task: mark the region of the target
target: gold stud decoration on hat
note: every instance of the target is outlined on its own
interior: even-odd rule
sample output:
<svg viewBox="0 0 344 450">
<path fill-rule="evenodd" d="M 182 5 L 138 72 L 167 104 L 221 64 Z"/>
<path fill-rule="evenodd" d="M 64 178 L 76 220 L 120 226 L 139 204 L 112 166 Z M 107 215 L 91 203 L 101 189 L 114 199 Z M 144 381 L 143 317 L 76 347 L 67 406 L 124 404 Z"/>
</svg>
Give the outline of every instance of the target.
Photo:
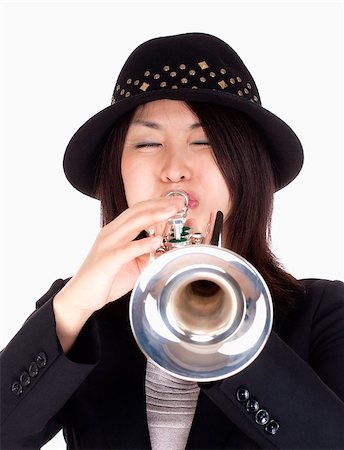
<svg viewBox="0 0 344 450">
<path fill-rule="evenodd" d="M 202 70 L 207 69 L 209 67 L 206 61 L 200 61 L 202 62 L 198 62 L 198 64 Z"/>
<path fill-rule="evenodd" d="M 140 87 L 140 90 L 145 91 L 146 91 L 149 86 L 149 84 L 145 82 L 144 81 Z"/>
<path fill-rule="evenodd" d="M 119 80 L 112 97 L 112 104 L 124 97 L 124 99 L 139 93 L 155 91 L 161 89 L 170 89 L 174 90 L 179 89 L 208 89 L 214 91 L 228 92 L 241 98 L 249 95 L 252 88 L 252 83 L 244 79 L 243 75 L 239 75 L 233 71 L 230 67 L 218 66 L 205 59 L 200 60 L 195 58 L 188 65 L 182 62 L 175 64 L 171 64 L 167 58 L 165 64 L 148 66 L 140 73 L 131 73 L 124 83 L 127 86 L 126 90 L 120 87 L 123 81 Z M 259 98 L 257 92 L 253 92 L 250 98 L 254 103 L 259 103 Z M 193 84 L 189 86 L 189 81 L 185 74 L 186 70 L 190 77 L 195 77 Z M 238 88 L 233 87 L 238 83 Z M 139 81 L 143 79 L 146 81 Z"/>
<path fill-rule="evenodd" d="M 222 80 L 219 82 L 218 83 L 222 89 L 224 89 L 228 87 L 228 84 L 223 80 Z"/>
</svg>

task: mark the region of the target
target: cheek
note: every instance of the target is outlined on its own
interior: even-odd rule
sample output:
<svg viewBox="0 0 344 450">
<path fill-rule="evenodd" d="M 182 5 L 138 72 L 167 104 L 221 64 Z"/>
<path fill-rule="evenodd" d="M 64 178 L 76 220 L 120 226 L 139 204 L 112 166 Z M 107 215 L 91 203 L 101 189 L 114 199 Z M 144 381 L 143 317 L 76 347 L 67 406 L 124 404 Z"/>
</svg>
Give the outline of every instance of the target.
<svg viewBox="0 0 344 450">
<path fill-rule="evenodd" d="M 122 159 L 121 166 L 121 172 L 123 181 L 125 188 L 131 183 L 131 176 L 133 164 L 126 158 L 125 159 L 124 154 Z"/>
<path fill-rule="evenodd" d="M 151 179 L 151 175 L 147 169 L 144 164 L 142 164 L 135 160 L 126 158 L 122 158 L 121 170 L 125 193 L 127 201 L 128 206 L 130 207 L 139 202 L 147 199 L 150 195 L 151 187 L 150 189 Z"/>
<path fill-rule="evenodd" d="M 229 213 L 230 207 L 231 206 L 230 195 L 226 182 L 222 174 L 218 168 L 215 162 L 213 160 L 211 164 L 210 161 L 207 168 L 204 173 L 208 173 L 208 179 L 209 183 L 208 188 L 211 193 L 210 197 L 211 197 L 214 205 L 219 209 L 221 209 L 225 216 Z"/>
<path fill-rule="evenodd" d="M 219 194 L 221 205 L 221 209 L 224 214 L 225 217 L 227 217 L 230 211 L 231 207 L 231 199 L 229 191 L 226 183 L 224 179 L 222 177 L 222 181 L 221 185 L 219 182 L 218 196 Z"/>
</svg>

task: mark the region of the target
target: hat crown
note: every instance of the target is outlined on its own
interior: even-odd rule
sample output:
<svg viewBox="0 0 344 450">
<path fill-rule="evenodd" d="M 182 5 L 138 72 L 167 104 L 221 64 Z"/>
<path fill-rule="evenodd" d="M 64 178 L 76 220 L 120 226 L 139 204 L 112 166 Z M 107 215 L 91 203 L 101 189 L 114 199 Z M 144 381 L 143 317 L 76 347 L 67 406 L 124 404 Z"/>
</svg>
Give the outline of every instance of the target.
<svg viewBox="0 0 344 450">
<path fill-rule="evenodd" d="M 252 76 L 236 52 L 226 43 L 217 37 L 203 33 L 187 33 L 185 34 L 156 38 L 147 41 L 135 49 L 128 58 L 119 75 L 112 98 L 112 104 L 134 95 L 138 95 L 147 92 L 177 89 L 198 89 L 202 91 L 217 91 L 227 94 L 231 94 L 261 105 L 258 90 Z"/>
</svg>

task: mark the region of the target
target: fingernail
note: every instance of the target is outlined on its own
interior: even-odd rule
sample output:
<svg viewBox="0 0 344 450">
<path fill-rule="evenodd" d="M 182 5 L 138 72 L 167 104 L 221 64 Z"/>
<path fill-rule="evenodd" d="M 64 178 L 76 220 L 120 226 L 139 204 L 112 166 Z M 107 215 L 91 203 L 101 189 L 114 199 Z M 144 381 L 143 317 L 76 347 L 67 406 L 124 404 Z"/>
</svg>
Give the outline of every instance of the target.
<svg viewBox="0 0 344 450">
<path fill-rule="evenodd" d="M 154 228 L 150 228 L 148 231 L 148 235 L 150 236 L 154 236 L 155 235 L 155 231 Z"/>
</svg>

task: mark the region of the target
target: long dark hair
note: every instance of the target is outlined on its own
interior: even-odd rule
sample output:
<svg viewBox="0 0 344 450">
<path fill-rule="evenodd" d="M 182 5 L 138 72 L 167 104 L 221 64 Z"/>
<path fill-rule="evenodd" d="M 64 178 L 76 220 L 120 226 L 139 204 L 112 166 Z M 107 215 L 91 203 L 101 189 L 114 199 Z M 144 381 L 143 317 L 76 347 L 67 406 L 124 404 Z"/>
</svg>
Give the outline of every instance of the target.
<svg viewBox="0 0 344 450">
<path fill-rule="evenodd" d="M 271 218 L 273 206 L 273 197 L 275 190 L 275 172 L 268 151 L 268 145 L 258 126 L 247 116 L 243 113 L 213 104 L 192 102 L 187 105 L 197 115 L 210 142 L 219 168 L 227 183 L 231 200 L 231 211 L 224 225 L 224 239 L 222 245 L 246 258 L 261 274 L 269 287 L 274 300 L 276 322 L 278 325 L 294 307 L 297 296 L 302 294 L 303 290 L 302 284 L 284 270 L 270 249 L 271 239 Z M 103 151 L 97 174 L 97 195 L 101 202 L 103 225 L 107 224 L 127 208 L 124 188 L 121 173 L 121 160 L 123 145 L 134 112 L 130 112 L 122 117 L 116 124 Z"/>
</svg>

